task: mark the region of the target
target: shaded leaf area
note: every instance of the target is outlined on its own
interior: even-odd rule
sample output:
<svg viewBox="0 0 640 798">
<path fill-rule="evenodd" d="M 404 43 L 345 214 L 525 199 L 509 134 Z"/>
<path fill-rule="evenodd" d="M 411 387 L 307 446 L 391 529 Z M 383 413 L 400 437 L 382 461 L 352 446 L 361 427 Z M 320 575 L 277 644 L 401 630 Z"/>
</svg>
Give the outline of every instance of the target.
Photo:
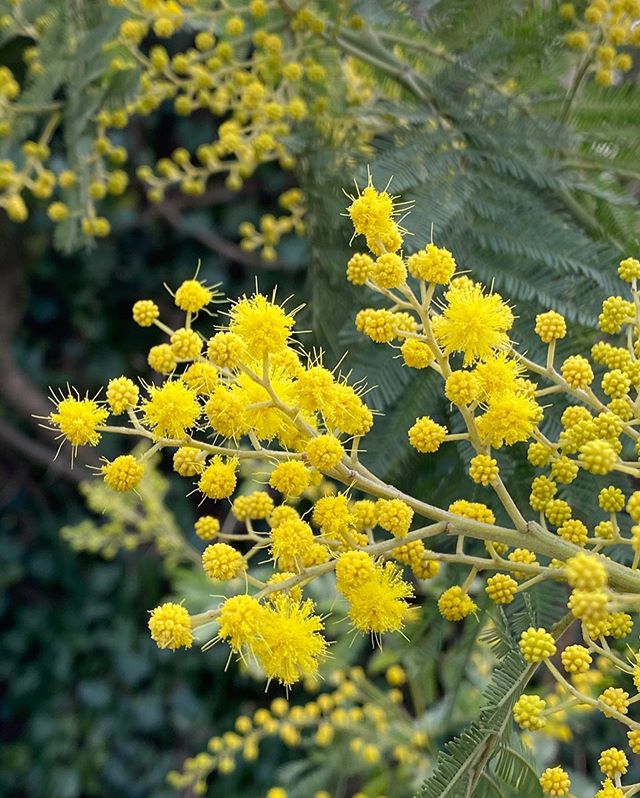
<svg viewBox="0 0 640 798">
<path fill-rule="evenodd" d="M 137 798 L 168 798 L 175 793 L 165 785 L 166 772 L 193 751 L 204 748 L 210 735 L 230 728 L 242 702 L 268 703 L 261 685 L 239 677 L 236 670 L 225 672 L 226 653 L 220 646 L 203 655 L 198 648 L 176 654 L 156 649 L 146 631 L 147 611 L 165 596 L 169 588 L 156 556 L 150 551 L 106 562 L 73 554 L 58 536 L 59 519 L 69 512 L 51 499 L 44 506 L 21 492 L 5 510 L 4 536 L 1 554 L 2 589 L 0 623 L 4 629 L 0 679 L 3 698 L 0 713 L 0 793 L 8 798 L 21 796 L 70 798 L 121 794 Z M 226 782 L 229 795 L 244 795 L 248 784 L 269 784 L 263 774 L 241 770 Z M 182 498 L 173 497 L 173 505 L 185 519 L 190 513 Z M 73 502 L 73 497 L 59 490 L 59 501 Z M 270 753 L 276 762 L 282 755 L 277 747 Z"/>
<path fill-rule="evenodd" d="M 563 607 L 560 595 L 549 594 L 546 587 L 544 591 L 532 590 L 524 599 L 521 595 L 512 606 L 495 611 L 495 623 L 484 635 L 485 641 L 489 643 L 500 658 L 482 698 L 482 708 L 477 719 L 445 744 L 439 754 L 433 770 L 418 794 L 421 798 L 459 798 L 463 796 L 486 798 L 497 795 L 513 798 L 518 795 L 541 796 L 536 764 L 530 751 L 524 748 L 514 731 L 511 713 L 513 705 L 531 679 L 536 668 L 526 663 L 521 656 L 517 644 L 521 631 L 530 626 L 551 625 L 560 619 Z"/>
</svg>

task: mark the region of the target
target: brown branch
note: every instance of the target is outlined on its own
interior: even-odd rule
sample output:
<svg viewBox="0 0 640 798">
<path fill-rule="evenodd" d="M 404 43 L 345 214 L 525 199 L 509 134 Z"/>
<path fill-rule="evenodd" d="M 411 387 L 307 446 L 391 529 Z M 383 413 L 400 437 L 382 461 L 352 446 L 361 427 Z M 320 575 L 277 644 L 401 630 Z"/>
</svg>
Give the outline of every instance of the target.
<svg viewBox="0 0 640 798">
<path fill-rule="evenodd" d="M 149 223 L 158 217 L 164 218 L 165 208 L 175 206 L 178 210 L 210 207 L 227 203 L 238 197 L 237 193 L 221 185 L 211 185 L 201 196 L 190 196 L 177 192 L 172 192 L 159 202 L 151 203 L 134 219 L 133 224 L 143 226 Z"/>
<path fill-rule="evenodd" d="M 44 444 L 32 439 L 22 432 L 4 421 L 0 421 L 0 442 L 17 452 L 26 460 L 46 468 L 48 472 L 57 479 L 63 479 L 77 484 L 86 478 L 79 468 L 71 469 L 67 463 L 54 459 L 56 452 Z"/>
<path fill-rule="evenodd" d="M 239 246 L 213 231 L 200 228 L 190 228 L 185 222 L 178 206 L 170 203 L 160 203 L 157 207 L 157 214 L 178 232 L 190 236 L 207 248 L 222 255 L 230 260 L 243 264 L 252 268 L 257 268 L 273 270 L 282 268 L 282 263 L 278 261 L 266 263 L 259 255 L 242 250 Z"/>
</svg>

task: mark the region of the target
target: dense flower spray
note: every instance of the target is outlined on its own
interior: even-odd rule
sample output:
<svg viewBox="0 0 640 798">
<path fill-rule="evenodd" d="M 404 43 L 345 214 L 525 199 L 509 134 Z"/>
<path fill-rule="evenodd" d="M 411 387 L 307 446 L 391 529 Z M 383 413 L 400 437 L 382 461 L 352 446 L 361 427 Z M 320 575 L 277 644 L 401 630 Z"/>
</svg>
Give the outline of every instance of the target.
<svg viewBox="0 0 640 798">
<path fill-rule="evenodd" d="M 259 293 L 236 300 L 228 310 L 228 322 L 200 331 L 200 313 L 214 298 L 213 290 L 196 280 L 185 281 L 175 292 L 175 304 L 186 316 L 177 331 L 160 321 L 156 303 L 143 299 L 133 306 L 136 323 L 156 327 L 169 339 L 150 350 L 148 363 L 159 374 L 153 384 L 138 386 L 125 376 L 109 381 L 105 401 L 82 399 L 72 391 L 56 400 L 48 422 L 73 447 L 98 444 L 102 435 L 127 432 L 148 442 L 145 454 L 124 454 L 101 468 L 106 485 L 118 492 L 134 489 L 144 478 L 145 462 L 158 450 L 173 450 L 173 469 L 203 496 L 230 502 L 241 531 L 225 532 L 215 517 L 203 515 L 196 523 L 197 534 L 206 542 L 201 565 L 209 579 L 226 583 L 226 597 L 204 612 L 191 615 L 182 604 L 164 604 L 150 611 L 149 626 L 153 639 L 163 648 L 189 647 L 193 641 L 227 643 L 234 654 L 286 687 L 315 676 L 330 652 L 325 621 L 306 589 L 314 579 L 330 573 L 343 600 L 333 610 L 349 620 L 353 632 L 380 642 L 385 635 L 410 629 L 418 607 L 419 583 L 454 563 L 464 578 L 447 579 L 424 609 L 455 623 L 481 615 L 482 600 L 508 606 L 520 594 L 541 583 L 561 580 L 567 587 L 567 619 L 557 627 L 530 626 L 520 633 L 519 650 L 528 674 L 545 667 L 559 694 L 514 696 L 513 718 L 528 733 L 554 728 L 568 708 L 587 706 L 627 728 L 630 751 L 640 754 L 640 725 L 633 713 L 636 698 L 615 681 L 619 676 L 640 685 L 639 652 L 628 646 L 626 660 L 614 646 L 630 634 L 640 595 L 640 496 L 627 479 L 640 477 L 638 461 L 640 300 L 640 261 L 627 257 L 618 268 L 632 298 L 610 297 L 604 301 L 598 325 L 607 338 L 594 344 L 590 358 L 575 353 L 556 363 L 556 344 L 570 332 L 563 316 L 551 310 L 536 317 L 535 332 L 548 352 L 543 365 L 516 350 L 510 339 L 515 313 L 499 294 L 460 274 L 453 253 L 433 243 L 406 257 L 396 198 L 369 183 L 349 204 L 356 246 L 363 239 L 370 252 L 357 252 L 347 264 L 347 280 L 383 297 L 387 306 L 360 310 L 355 326 L 374 342 L 399 351 L 406 368 L 433 371 L 454 414 L 445 419 L 437 406 L 427 407 L 406 432 L 408 444 L 425 458 L 437 457 L 442 447 L 463 442 L 469 452 L 469 481 L 488 496 L 486 502 L 458 499 L 445 508 L 423 501 L 379 479 L 360 462 L 361 442 L 375 422 L 361 385 L 350 385 L 341 372 L 327 367 L 319 356 L 305 355 L 295 336 L 295 309 Z M 528 507 L 516 504 L 501 468 L 503 448 L 524 445 L 533 470 Z M 604 481 L 598 497 L 602 518 L 586 518 L 563 497 L 563 486 L 585 478 Z M 628 768 L 625 752 L 609 748 L 601 753 L 602 795 L 615 795 Z M 569 795 L 570 779 L 560 767 L 550 767 L 539 777 L 542 790 L 551 797 Z M 271 489 L 236 496 L 240 463 L 247 463 Z M 301 514 L 298 502 L 322 482 L 332 488 L 313 497 L 311 513 Z M 607 683 L 594 693 L 593 663 L 607 663 Z M 547 406 L 559 401 L 562 412 L 559 428 L 544 421 Z M 254 557 L 273 566 L 272 575 L 254 574 Z M 570 645 L 562 643 L 562 632 L 572 623 L 576 631 Z M 471 538 L 485 542 L 483 552 L 469 551 Z M 127 429 L 110 422 L 111 415 L 127 418 Z M 445 542 L 455 537 L 455 551 Z"/>
</svg>

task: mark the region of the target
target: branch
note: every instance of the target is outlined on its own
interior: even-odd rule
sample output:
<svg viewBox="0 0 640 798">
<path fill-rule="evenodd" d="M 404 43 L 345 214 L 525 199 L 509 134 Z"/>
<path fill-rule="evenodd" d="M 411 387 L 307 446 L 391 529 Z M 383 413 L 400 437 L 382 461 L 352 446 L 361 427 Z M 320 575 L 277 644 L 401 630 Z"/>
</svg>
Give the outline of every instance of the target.
<svg viewBox="0 0 640 798">
<path fill-rule="evenodd" d="M 27 460 L 44 467 L 57 479 L 63 479 L 78 484 L 85 478 L 78 469 L 74 470 L 70 469 L 66 463 L 54 459 L 56 450 L 51 449 L 44 444 L 30 438 L 19 430 L 0 420 L 0 441 L 20 454 Z"/>
<path fill-rule="evenodd" d="M 185 221 L 178 206 L 172 203 L 160 203 L 156 209 L 157 214 L 167 222 L 177 232 L 190 236 L 207 248 L 233 261 L 238 262 L 253 268 L 260 268 L 273 270 L 282 268 L 283 264 L 279 261 L 267 263 L 258 255 L 243 250 L 237 245 L 212 230 L 201 228 L 191 228 Z"/>
</svg>

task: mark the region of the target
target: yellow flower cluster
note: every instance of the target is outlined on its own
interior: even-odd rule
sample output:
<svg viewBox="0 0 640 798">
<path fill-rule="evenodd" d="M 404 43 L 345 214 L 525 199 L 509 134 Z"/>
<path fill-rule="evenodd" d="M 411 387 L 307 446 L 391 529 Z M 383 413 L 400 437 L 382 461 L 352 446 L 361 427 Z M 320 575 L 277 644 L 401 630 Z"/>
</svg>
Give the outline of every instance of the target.
<svg viewBox="0 0 640 798">
<path fill-rule="evenodd" d="M 135 447 L 133 454 L 116 457 L 112 463 L 125 462 L 124 473 L 110 470 L 108 461 L 101 470 L 104 479 L 87 478 L 80 483 L 80 491 L 95 517 L 84 519 L 74 525 L 65 525 L 60 534 L 74 550 L 98 554 L 106 559 L 112 559 L 121 551 L 129 552 L 141 547 L 154 546 L 169 569 L 177 565 L 192 564 L 199 556 L 189 542 L 166 501 L 170 486 L 169 481 L 158 469 L 159 455 L 150 456 L 148 444 L 143 443 Z M 142 476 L 133 487 L 128 478 L 141 472 Z M 112 481 L 111 476 L 118 476 L 116 482 Z"/>
<path fill-rule="evenodd" d="M 573 3 L 561 3 L 559 12 L 563 19 L 576 25 L 564 35 L 565 44 L 571 49 L 588 52 L 590 66 L 598 84 L 605 87 L 613 85 L 616 81 L 617 76 L 629 72 L 633 65 L 632 56 L 626 51 L 620 52 L 621 47 L 640 47 L 640 2 L 636 0 L 591 0 L 584 11 L 580 21 Z"/>
<path fill-rule="evenodd" d="M 561 768 L 557 766 L 548 768 L 545 770 L 540 779 L 540 784 L 544 793 L 555 798 L 559 798 L 568 794 L 571 783 L 567 773 Z"/>
<path fill-rule="evenodd" d="M 195 795 L 205 793 L 207 778 L 214 773 L 226 774 L 234 771 L 239 762 L 253 762 L 259 757 L 261 749 L 270 738 L 278 738 L 290 749 L 311 748 L 319 753 L 347 743 L 353 769 L 365 776 L 376 771 L 384 761 L 399 763 L 402 767 L 395 777 L 404 781 L 406 770 L 408 790 L 411 773 L 424 772 L 431 761 L 429 740 L 417 721 L 401 704 L 402 694 L 398 688 L 407 682 L 407 673 L 400 664 L 392 664 L 385 670 L 386 685 L 357 666 L 347 671 L 334 671 L 329 679 L 330 689 L 318 692 L 319 683 L 307 681 L 304 687 L 313 694 L 304 704 L 294 704 L 281 697 L 274 699 L 268 707 L 259 707 L 251 714 L 241 714 L 235 720 L 233 728 L 208 740 L 207 751 L 185 760 L 182 771 L 172 771 L 168 777 L 170 785 L 179 790 L 191 790 Z M 267 791 L 267 798 L 286 798 L 286 792 L 279 786 Z M 329 791 L 310 792 L 310 798 L 330 798 Z M 362 798 L 364 793 L 350 793 L 350 798 Z"/>
<path fill-rule="evenodd" d="M 104 434 L 124 431 L 108 422 L 111 413 L 128 419 L 127 432 L 147 440 L 151 452 L 172 449 L 174 470 L 210 500 L 230 500 L 234 523 L 221 526 L 216 516 L 203 516 L 195 523 L 198 536 L 209 543 L 202 554 L 202 569 L 211 579 L 227 582 L 225 599 L 191 617 L 183 605 L 165 604 L 153 611 L 149 629 L 160 646 L 172 648 L 224 640 L 240 659 L 257 664 L 268 679 L 289 685 L 314 677 L 329 653 L 324 621 L 306 590 L 317 576 L 336 586 L 332 612 L 348 618 L 354 631 L 377 639 L 410 626 L 420 603 L 454 623 L 480 614 L 478 595 L 505 606 L 534 586 L 558 580 L 568 587 L 566 624 L 574 624 L 575 634 L 556 660 L 562 629 L 533 625 L 522 632 L 518 647 L 531 675 L 539 665 L 548 671 L 558 692 L 539 698 L 526 693 L 515 704 L 514 719 L 524 728 L 566 735 L 565 709 L 589 707 L 627 726 L 631 750 L 640 751 L 640 728 L 629 710 L 636 698 L 614 680 L 620 672 L 640 688 L 640 652 L 628 647 L 626 661 L 614 646 L 631 633 L 640 585 L 640 491 L 630 491 L 628 477 L 638 478 L 638 412 L 640 303 L 640 263 L 629 257 L 620 264 L 619 276 L 629 284 L 631 299 L 605 298 L 599 324 L 603 334 L 622 338 L 597 341 L 588 356 L 574 354 L 555 367 L 555 344 L 568 333 L 565 319 L 551 311 L 537 316 L 536 331 L 548 350 L 544 365 L 518 352 L 509 339 L 514 313 L 497 292 L 487 291 L 468 276 L 456 277 L 454 256 L 431 244 L 414 261 L 404 256 L 395 198 L 369 184 L 349 205 L 355 231 L 365 237 L 371 251 L 351 260 L 346 272 L 390 303 L 390 308 L 363 309 L 355 324 L 374 340 L 403 348 L 405 366 L 433 369 L 453 410 L 444 426 L 430 407 L 407 431 L 408 442 L 420 453 L 429 454 L 461 440 L 469 454 L 469 487 L 486 493 L 487 502 L 459 499 L 442 508 L 383 481 L 361 463 L 362 440 L 375 421 L 360 384 L 356 387 L 316 355 L 305 356 L 295 334 L 295 311 L 260 293 L 233 301 L 224 318 L 199 331 L 201 322 L 215 297 L 213 290 L 195 279 L 178 286 L 173 299 L 185 318 L 176 330 L 161 321 L 154 301 L 141 299 L 132 310 L 136 323 L 158 328 L 173 359 L 170 370 L 141 388 L 124 376 L 108 382 L 106 402 L 73 393 L 57 397 L 49 422 L 71 446 L 96 445 Z M 517 506 L 498 464 L 499 448 L 526 443 L 531 469 L 543 469 L 532 480 L 528 507 Z M 563 497 L 564 486 L 581 479 L 586 471 L 590 480 L 607 476 L 597 497 L 604 519 L 587 519 Z M 102 466 L 105 483 L 118 491 L 134 488 L 143 477 L 147 455 L 125 454 Z M 566 796 L 570 783 L 562 770 L 550 767 L 540 779 L 547 795 Z M 270 491 L 238 489 L 241 462 Z M 614 781 L 623 775 L 620 758 L 603 751 L 603 774 Z M 562 400 L 559 430 L 543 419 L 542 402 Z M 466 571 L 452 575 L 425 594 L 416 582 L 437 577 L 442 566 Z M 484 551 L 468 551 L 473 539 L 484 542 Z M 595 379 L 604 365 L 600 391 Z M 272 572 L 264 568 L 265 555 L 271 560 Z M 252 568 L 257 552 L 263 567 Z"/>
<path fill-rule="evenodd" d="M 104 30 L 119 22 L 115 34 L 106 32 L 101 51 L 113 54 L 108 69 L 112 79 L 127 81 L 127 102 L 114 106 L 112 98 L 99 107 L 87 129 L 91 147 L 85 165 L 65 164 L 58 152 L 52 152 L 53 140 L 63 122 L 57 105 L 21 104 L 22 87 L 17 77 L 6 65 L 0 68 L 0 139 L 17 133 L 26 114 L 32 117 L 39 136 L 24 141 L 19 158 L 0 161 L 0 205 L 12 221 L 23 222 L 28 218 L 27 194 L 48 202 L 47 214 L 53 223 L 77 227 L 86 238 L 108 236 L 112 225 L 99 209 L 106 199 L 124 194 L 130 182 L 127 149 L 118 142 L 119 132 L 137 118 L 149 116 L 170 103 L 178 116 L 208 113 L 218 121 L 215 138 L 199 145 L 193 153 L 180 145 L 154 165 L 141 165 L 136 172 L 152 202 L 160 202 L 172 186 L 189 196 L 204 195 L 211 175 L 225 174 L 227 188 L 238 191 L 260 165 L 275 160 L 283 169 L 291 169 L 296 161 L 286 142 L 296 126 L 309 121 L 320 129 L 329 123 L 360 150 L 366 148 L 372 134 L 355 116 L 329 114 L 328 108 L 347 107 L 362 102 L 361 81 L 351 59 L 332 46 L 329 61 L 342 78 L 329 81 L 327 59 L 318 60 L 318 45 L 329 48 L 323 37 L 328 20 L 305 6 L 289 14 L 270 0 L 254 0 L 231 11 L 219 3 L 197 4 L 183 0 L 164 2 L 108 0 Z M 264 261 L 276 260 L 276 247 L 284 234 L 304 232 L 304 198 L 296 187 L 279 197 L 284 216 L 263 215 L 257 228 L 248 221 L 240 226 L 241 248 L 247 251 L 259 250 Z M 26 81 L 45 72 L 48 65 L 41 60 L 41 21 L 31 10 L 21 6 L 2 20 L 7 33 L 22 37 L 26 29 L 34 44 L 25 50 Z M 340 21 L 348 29 L 364 23 L 358 16 Z"/>
</svg>

